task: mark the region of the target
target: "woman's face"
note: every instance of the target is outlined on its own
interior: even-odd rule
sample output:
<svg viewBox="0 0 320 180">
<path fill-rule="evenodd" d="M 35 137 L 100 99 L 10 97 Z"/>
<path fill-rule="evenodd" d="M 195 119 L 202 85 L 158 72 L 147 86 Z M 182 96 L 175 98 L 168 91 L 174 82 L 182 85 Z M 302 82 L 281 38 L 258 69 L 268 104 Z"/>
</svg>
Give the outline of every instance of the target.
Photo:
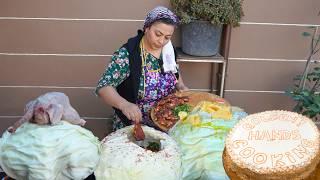
<svg viewBox="0 0 320 180">
<path fill-rule="evenodd" d="M 167 43 L 168 43 L 171 38 L 174 31 L 174 25 L 171 25 L 160 22 L 155 22 L 149 27 L 145 29 L 145 34 L 146 40 L 151 49 L 156 50 L 160 49 Z"/>
</svg>

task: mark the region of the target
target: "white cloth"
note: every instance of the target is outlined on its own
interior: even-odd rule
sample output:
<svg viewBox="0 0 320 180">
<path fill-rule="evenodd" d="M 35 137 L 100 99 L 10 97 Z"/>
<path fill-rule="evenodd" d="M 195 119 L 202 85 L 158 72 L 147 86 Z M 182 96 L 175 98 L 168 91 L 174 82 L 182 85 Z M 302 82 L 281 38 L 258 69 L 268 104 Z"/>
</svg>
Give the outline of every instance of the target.
<svg viewBox="0 0 320 180">
<path fill-rule="evenodd" d="M 177 73 L 177 65 L 175 61 L 175 55 L 173 46 L 170 40 L 163 48 L 162 50 L 163 66 L 164 72 L 170 72 Z"/>
</svg>

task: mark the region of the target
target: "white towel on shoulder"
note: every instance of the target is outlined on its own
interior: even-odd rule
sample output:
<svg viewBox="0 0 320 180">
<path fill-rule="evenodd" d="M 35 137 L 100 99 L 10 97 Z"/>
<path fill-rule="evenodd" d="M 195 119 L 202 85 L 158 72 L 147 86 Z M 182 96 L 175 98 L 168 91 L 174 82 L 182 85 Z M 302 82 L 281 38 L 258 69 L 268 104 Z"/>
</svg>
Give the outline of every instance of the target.
<svg viewBox="0 0 320 180">
<path fill-rule="evenodd" d="M 170 40 L 163 48 L 162 51 L 163 66 L 164 72 L 170 72 L 177 73 L 177 65 L 175 61 L 175 55 L 173 46 Z"/>
</svg>

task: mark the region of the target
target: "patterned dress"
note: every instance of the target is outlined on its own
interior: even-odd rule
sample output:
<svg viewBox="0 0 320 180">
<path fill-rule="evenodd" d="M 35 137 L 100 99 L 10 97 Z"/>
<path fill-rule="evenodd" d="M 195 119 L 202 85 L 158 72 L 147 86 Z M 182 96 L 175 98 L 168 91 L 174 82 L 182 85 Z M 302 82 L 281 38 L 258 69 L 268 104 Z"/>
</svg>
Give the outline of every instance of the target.
<svg viewBox="0 0 320 180">
<path fill-rule="evenodd" d="M 150 53 L 146 53 L 146 55 L 142 63 L 142 75 L 140 78 L 140 82 L 138 95 L 138 99 L 136 103 L 139 107 L 142 113 L 142 123 L 149 126 L 154 127 L 154 123 L 150 119 L 150 111 L 153 105 L 160 99 L 174 92 L 177 81 L 176 77 L 173 73 L 169 72 L 167 73 L 161 72 L 161 68 L 159 64 L 159 60 Z M 126 48 L 122 47 L 115 52 L 111 59 L 111 63 L 110 63 L 101 77 L 99 81 L 96 90 L 96 94 L 100 88 L 107 86 L 111 86 L 115 88 L 128 78 L 130 74 L 129 63 L 129 54 Z M 118 116 L 114 113 L 113 126 L 113 130 L 116 130 L 125 126 L 125 125 Z"/>
</svg>

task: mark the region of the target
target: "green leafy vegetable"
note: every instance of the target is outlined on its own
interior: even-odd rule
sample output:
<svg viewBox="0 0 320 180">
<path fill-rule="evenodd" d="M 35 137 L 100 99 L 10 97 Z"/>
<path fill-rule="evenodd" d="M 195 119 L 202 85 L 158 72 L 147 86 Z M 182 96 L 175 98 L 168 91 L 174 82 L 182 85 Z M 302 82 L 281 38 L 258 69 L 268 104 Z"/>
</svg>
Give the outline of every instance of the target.
<svg viewBox="0 0 320 180">
<path fill-rule="evenodd" d="M 177 117 L 178 117 L 179 112 L 184 111 L 184 112 L 188 112 L 188 114 L 191 110 L 191 106 L 187 104 L 183 104 L 176 106 L 173 110 L 174 115 Z"/>
<path fill-rule="evenodd" d="M 160 151 L 160 144 L 157 142 L 149 142 L 147 147 L 146 148 L 147 150 L 151 150 L 152 152 L 156 152 Z"/>
</svg>

